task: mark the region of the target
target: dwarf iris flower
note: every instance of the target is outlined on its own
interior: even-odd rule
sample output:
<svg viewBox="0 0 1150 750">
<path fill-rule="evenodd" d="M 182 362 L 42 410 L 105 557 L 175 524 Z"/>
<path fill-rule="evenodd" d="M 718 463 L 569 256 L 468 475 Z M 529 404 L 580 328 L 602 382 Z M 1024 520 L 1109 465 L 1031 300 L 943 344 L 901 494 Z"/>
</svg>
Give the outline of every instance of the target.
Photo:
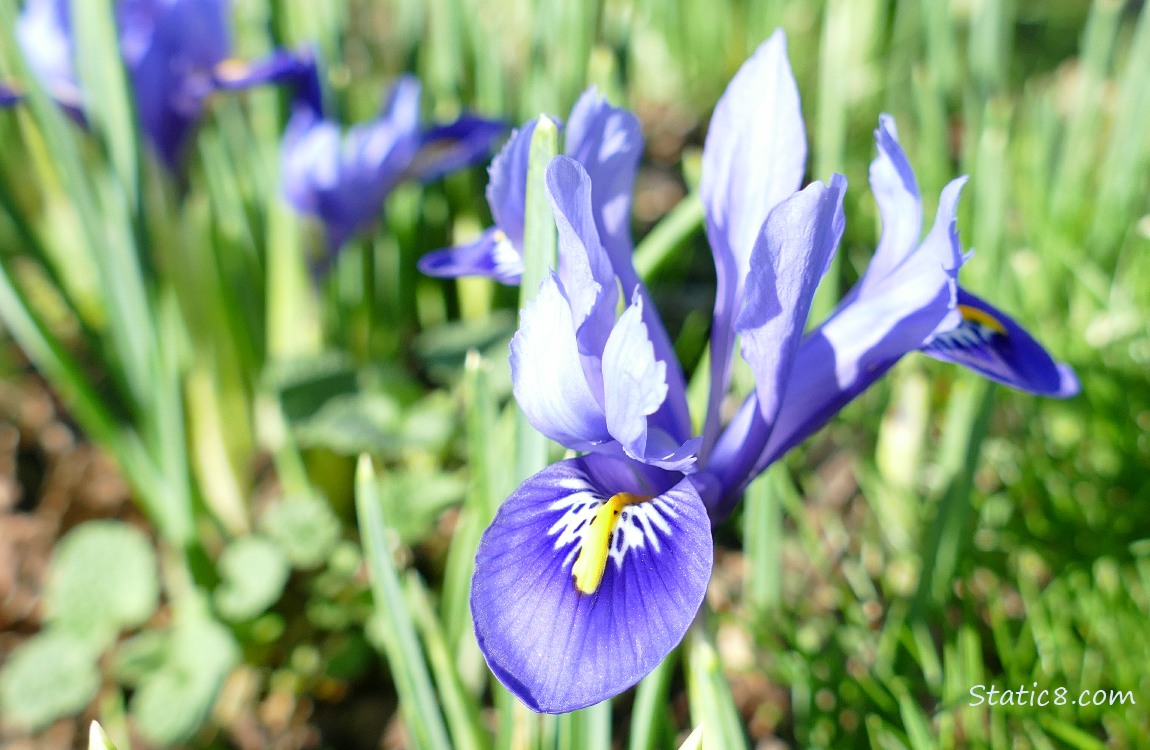
<svg viewBox="0 0 1150 750">
<path fill-rule="evenodd" d="M 527 479 L 504 503 L 479 544 L 471 600 L 477 638 L 492 672 L 531 709 L 562 713 L 597 703 L 631 686 L 659 663 L 684 635 L 704 598 L 712 562 L 711 526 L 730 513 L 750 479 L 821 425 L 904 355 L 917 349 L 967 365 L 995 379 L 1048 395 L 1068 395 L 1077 388 L 1070 369 L 1055 362 L 1008 317 L 957 288 L 957 271 L 964 259 L 954 224 L 962 177 L 944 189 L 932 230 L 920 241 L 920 196 L 889 117 L 880 122 L 871 180 L 883 221 L 882 239 L 867 273 L 823 325 L 803 335 L 812 299 L 844 232 L 842 175 L 799 189 L 805 168 L 805 133 L 783 33 L 775 32 L 738 71 L 715 109 L 705 145 L 700 190 L 717 271 L 709 409 L 701 436 L 692 437 L 679 364 L 662 346 L 665 331 L 622 245 L 611 253 L 597 214 L 596 176 L 577 159 L 560 155 L 547 168 L 546 183 L 559 233 L 558 268 L 544 279 L 510 346 L 514 395 L 530 422 L 543 434 L 584 455 L 558 462 Z M 729 425 L 721 426 L 717 408 L 725 396 L 736 341 L 755 378 L 755 390 Z M 492 182 L 506 174 L 498 164 L 492 166 Z M 599 141 L 598 153 L 610 152 L 609 141 Z"/>
<path fill-rule="evenodd" d="M 252 75 L 241 62 L 228 59 L 230 47 L 226 0 L 118 0 L 114 9 L 121 54 L 131 82 L 141 128 L 168 169 L 178 171 L 189 138 L 201 117 L 206 97 L 216 89 L 254 85 L 275 80 L 276 67 L 265 68 L 265 75 Z M 15 31 L 30 65 L 51 97 L 82 122 L 85 98 L 77 74 L 77 64 L 69 0 L 28 0 Z M 221 77 L 229 82 L 221 87 Z"/>
<path fill-rule="evenodd" d="M 630 223 L 632 186 L 643 146 L 640 124 L 632 113 L 611 106 L 592 87 L 583 94 L 572 109 L 565 127 L 565 154 L 579 162 L 588 173 L 594 187 L 592 196 L 593 216 L 602 241 L 611 257 L 620 260 L 631 254 Z M 486 195 L 495 223 L 473 242 L 431 252 L 420 260 L 419 267 L 426 274 L 440 277 L 485 276 L 513 286 L 519 283 L 523 268 L 523 240 L 528 159 L 530 145 L 538 120 L 534 119 L 515 131 L 490 166 Z"/>
<path fill-rule="evenodd" d="M 502 122 L 465 114 L 452 123 L 423 127 L 420 114 L 421 84 L 412 76 L 402 76 L 394 85 L 377 119 L 342 131 L 340 123 L 325 116 L 315 67 L 300 78 L 281 149 L 281 180 L 287 201 L 299 212 L 319 218 L 325 227 L 327 253 L 320 269 L 326 268 L 346 242 L 371 225 L 378 215 L 389 193 L 404 179 L 429 180 L 487 157 L 494 140 L 506 129 Z"/>
</svg>

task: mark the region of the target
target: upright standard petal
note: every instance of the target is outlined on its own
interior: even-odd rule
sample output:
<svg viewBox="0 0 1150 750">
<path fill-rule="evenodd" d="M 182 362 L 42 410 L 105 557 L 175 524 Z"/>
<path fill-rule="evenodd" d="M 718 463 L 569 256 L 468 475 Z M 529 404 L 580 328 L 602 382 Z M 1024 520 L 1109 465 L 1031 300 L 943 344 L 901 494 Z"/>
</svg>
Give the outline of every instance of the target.
<svg viewBox="0 0 1150 750">
<path fill-rule="evenodd" d="M 682 373 L 659 316 L 634 272 L 629 256 L 623 260 L 628 273 L 626 278 L 621 275 L 599 238 L 593 202 L 595 186 L 582 165 L 571 157 L 561 156 L 553 160 L 547 170 L 547 183 L 559 233 L 559 274 L 572 307 L 580 351 L 584 354 L 588 377 L 599 394 L 604 389 L 600 361 L 615 319 L 619 288 L 626 294 L 636 294 L 643 301 L 639 308 L 646 339 L 653 348 L 655 359 L 663 364 L 666 387 L 663 403 L 646 419 L 651 430 L 645 457 L 689 465 L 694 449 L 682 449 L 690 439 L 690 424 Z"/>
<path fill-rule="evenodd" d="M 572 317 L 578 332 L 580 351 L 592 358 L 600 357 L 615 318 L 619 292 L 617 278 L 611 261 L 601 242 L 593 215 L 591 182 L 589 176 L 579 163 L 565 155 L 553 158 L 546 171 L 546 185 L 558 232 L 558 273 L 571 306 Z"/>
<path fill-rule="evenodd" d="M 625 288 L 630 288 L 637 279 L 627 278 L 625 271 L 631 267 L 632 244 L 630 231 L 632 196 L 637 168 L 644 146 L 640 123 L 635 115 L 624 109 L 613 107 L 592 87 L 583 93 L 572 110 L 566 128 L 565 153 L 583 166 L 589 176 L 592 187 L 593 214 L 600 237 Z"/>
<path fill-rule="evenodd" d="M 965 178 L 953 180 L 943 191 L 934 226 L 920 247 L 864 294 L 853 293 L 829 319 L 804 338 L 796 352 L 773 424 L 763 417 L 757 394 L 752 394 L 722 434 L 707 466 L 719 478 L 723 488 L 718 504 L 708 508 L 714 520 L 721 520 L 733 509 L 749 481 L 785 453 L 827 423 L 831 417 L 883 375 L 899 358 L 925 344 L 937 331 L 950 329 L 955 323 L 955 278 L 963 258 L 956 228 L 957 203 Z"/>
<path fill-rule="evenodd" d="M 727 387 L 735 336 L 734 321 L 741 308 L 744 286 L 755 241 L 771 209 L 799 188 L 806 164 L 806 141 L 797 87 L 787 58 L 785 35 L 777 30 L 737 72 L 714 110 L 705 143 L 700 191 L 706 213 L 707 233 L 715 258 L 717 278 L 715 313 L 711 337 L 711 387 L 704 438 L 712 441 L 718 426 L 718 406 Z"/>
<path fill-rule="evenodd" d="M 826 271 L 841 238 L 845 225 L 842 203 L 846 187 L 845 177 L 835 174 L 828 185 L 816 182 L 780 203 L 767 217 L 752 255 L 744 305 L 735 326 L 742 340 L 742 354 L 754 373 L 759 403 L 764 419 L 772 423 L 784 396 L 784 391 L 796 351 L 801 340 L 816 288 Z"/>
<path fill-rule="evenodd" d="M 571 711 L 595 704 L 628 688 L 652 670 L 681 640 L 704 598 L 713 560 L 709 520 L 692 482 L 619 459 L 596 455 L 559 462 L 530 478 L 511 495 L 483 535 L 477 554 L 470 601 L 478 642 L 492 672 L 512 692 L 533 710 L 551 713 Z"/>
<path fill-rule="evenodd" d="M 666 364 L 670 397 L 654 418 L 660 430 L 681 440 L 691 432 L 691 422 L 685 398 L 678 398 L 685 391 L 685 379 L 669 336 L 642 282 L 634 268 L 632 259 L 631 220 L 632 195 L 638 165 L 644 146 L 641 124 L 634 114 L 624 109 L 611 106 L 593 86 L 584 92 L 572 110 L 566 128 L 565 153 L 581 165 L 588 175 L 591 187 L 591 210 L 600 239 L 608 254 L 614 272 L 625 295 L 637 288 L 644 301 L 643 318 L 657 358 Z"/>
<path fill-rule="evenodd" d="M 522 248 L 526 209 L 527 177 L 531 143 L 538 120 L 533 119 L 514 132 L 489 167 L 489 181 L 486 190 L 486 197 L 497 227 L 503 231 L 517 251 L 522 252 Z"/>
<path fill-rule="evenodd" d="M 874 134 L 879 156 L 870 165 L 870 183 L 880 214 L 882 230 L 879 242 L 872 259 L 852 294 L 863 293 L 873 285 L 884 279 L 916 249 L 920 238 L 922 219 L 922 205 L 915 175 L 900 145 L 894 119 L 883 113 Z"/>
<path fill-rule="evenodd" d="M 1017 389 L 1039 395 L 1063 398 L 1075 395 L 1079 390 L 1078 380 L 1069 366 L 1055 362 L 1046 350 L 1009 316 L 960 287 L 957 296 L 957 308 L 962 320 L 956 327 L 936 334 L 921 350 L 933 358 L 962 365 L 990 379 Z"/>
</svg>

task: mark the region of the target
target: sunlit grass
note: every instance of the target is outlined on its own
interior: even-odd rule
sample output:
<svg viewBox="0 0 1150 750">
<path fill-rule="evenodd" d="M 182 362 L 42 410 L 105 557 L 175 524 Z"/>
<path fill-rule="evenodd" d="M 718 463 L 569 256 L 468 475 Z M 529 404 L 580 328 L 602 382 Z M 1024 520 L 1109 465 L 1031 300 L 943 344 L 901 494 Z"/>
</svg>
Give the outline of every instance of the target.
<svg viewBox="0 0 1150 750">
<path fill-rule="evenodd" d="M 379 703 L 371 737 L 324 736 L 329 746 L 377 746 L 382 733 L 415 747 L 505 748 L 672 747 L 701 723 L 704 747 L 731 748 L 774 737 L 796 747 L 1148 747 L 1150 550 L 1142 522 L 1150 500 L 1150 327 L 1150 12 L 1135 3 L 708 0 L 591 3 L 458 0 L 331 3 L 236 1 L 236 52 L 252 58 L 276 44 L 317 45 L 333 103 L 349 122 L 372 116 L 392 76 L 411 69 L 425 81 L 425 110 L 444 119 L 467 107 L 517 123 L 542 111 L 560 117 L 589 82 L 642 116 L 649 144 L 637 202 L 667 207 L 690 191 L 709 111 L 739 63 L 778 25 L 787 29 L 812 146 L 810 178 L 847 174 L 847 234 L 814 313 L 826 312 L 866 265 L 877 237 L 877 214 L 865 180 L 878 113 L 893 113 L 928 205 L 952 176 L 970 173 L 958 227 L 975 256 L 962 272 L 965 287 L 990 296 L 1079 371 L 1084 393 L 1068 402 L 1045 401 L 989 385 L 960 370 L 915 356 L 751 488 L 740 512 L 717 531 L 716 572 L 704 613 L 666 664 L 615 702 L 557 719 L 530 714 L 488 674 L 472 634 L 467 595 L 477 538 L 508 491 L 557 452 L 516 417 L 505 360 L 518 292 L 483 281 L 442 282 L 419 277 L 413 264 L 422 253 L 472 235 L 488 221 L 482 168 L 394 192 L 375 232 L 348 247 L 330 277 L 314 284 L 306 269 L 322 245 L 319 230 L 292 214 L 279 195 L 277 147 L 287 99 L 272 89 L 214 100 L 181 180 L 171 180 L 136 136 L 105 13 L 91 9 L 78 19 L 94 108 L 89 132 L 70 123 L 31 82 L 11 36 L 16 0 L 0 0 L 0 77 L 27 81 L 28 106 L 0 114 L 0 313 L 7 338 L 51 385 L 84 435 L 113 456 L 134 490 L 135 520 L 151 529 L 163 602 L 149 620 L 81 657 L 113 669 L 90 707 L 122 749 L 141 713 L 141 663 L 176 670 L 185 643 L 217 644 L 230 676 L 190 712 L 183 732 L 145 724 L 145 738 L 213 747 L 236 741 L 226 717 L 280 701 L 323 708 L 366 694 Z M 690 196 L 640 242 L 639 265 L 671 324 L 682 361 L 699 363 L 714 280 L 697 202 Z M 247 585 L 219 564 L 226 551 L 250 539 L 273 542 L 266 565 L 287 581 L 266 609 L 231 617 L 218 605 L 221 587 Z M 970 707 L 972 685 L 1133 691 L 1135 706 Z M 539 279 L 553 230 L 535 203 Z M 28 377 L 6 354 L 5 379 Z"/>
</svg>

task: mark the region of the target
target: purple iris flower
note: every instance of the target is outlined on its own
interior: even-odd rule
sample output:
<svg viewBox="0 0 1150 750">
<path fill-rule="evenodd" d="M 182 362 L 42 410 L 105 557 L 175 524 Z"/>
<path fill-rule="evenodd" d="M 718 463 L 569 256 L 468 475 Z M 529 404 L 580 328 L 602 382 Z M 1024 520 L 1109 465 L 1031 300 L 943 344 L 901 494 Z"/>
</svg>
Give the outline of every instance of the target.
<svg viewBox="0 0 1150 750">
<path fill-rule="evenodd" d="M 299 212 L 320 218 L 326 231 L 327 254 L 321 267 L 326 268 L 346 242 L 370 226 L 378 216 L 389 193 L 404 179 L 429 180 L 487 157 L 493 143 L 506 129 L 502 122 L 466 114 L 452 123 L 423 127 L 420 114 L 421 85 L 414 76 L 402 76 L 394 86 L 377 119 L 343 131 L 339 123 L 325 116 L 314 68 L 300 79 L 281 149 L 282 186 L 289 203 Z"/>
<path fill-rule="evenodd" d="M 620 268 L 631 264 L 620 262 L 633 251 L 630 234 L 632 188 L 643 145 L 640 123 L 632 113 L 610 106 L 593 87 L 582 95 L 573 108 L 565 126 L 565 154 L 579 162 L 591 177 L 594 219 L 604 246 Z M 420 260 L 419 267 L 427 275 L 442 277 L 485 276 L 510 285 L 518 285 L 523 269 L 523 240 L 528 160 L 530 145 L 537 122 L 537 118 L 515 131 L 489 167 L 490 178 L 486 193 L 495 224 L 474 241 L 464 245 L 433 251 Z"/>
<path fill-rule="evenodd" d="M 687 402 L 674 356 L 658 344 L 666 335 L 627 254 L 610 252 L 599 217 L 596 175 L 577 159 L 560 155 L 548 166 L 546 182 L 559 232 L 558 269 L 542 281 L 538 295 L 524 310 L 510 353 L 515 396 L 533 427 L 583 456 L 554 464 L 525 481 L 503 505 L 480 542 L 470 599 L 478 641 L 493 673 L 531 709 L 562 713 L 597 703 L 635 684 L 677 645 L 703 602 L 712 561 L 711 526 L 727 516 L 752 478 L 826 421 L 904 355 L 917 349 L 966 364 L 989 376 L 1048 395 L 1069 395 L 1073 377 L 1005 316 L 957 288 L 956 275 L 964 259 L 954 223 L 962 177 L 944 189 L 933 228 L 919 241 L 922 202 L 889 118 L 881 120 L 871 179 L 883 219 L 883 235 L 869 270 L 826 322 L 804 336 L 812 299 L 843 234 L 845 180 L 840 174 L 800 189 L 805 166 L 805 132 L 784 36 L 776 31 L 739 70 L 715 109 L 706 141 L 700 189 L 718 280 L 712 339 L 712 382 L 703 434 L 695 438 L 681 414 Z M 717 409 L 726 396 L 735 341 L 755 378 L 755 391 L 732 421 L 722 428 Z M 492 170 L 493 182 L 506 179 L 517 156 L 506 150 Z M 516 199 L 491 203 L 499 226 L 509 235 L 501 206 L 523 204 Z M 609 140 L 587 152 L 610 153 Z"/>
<path fill-rule="evenodd" d="M 880 242 L 866 271 L 828 319 L 803 339 L 785 388 L 785 399 L 773 421 L 763 417 L 759 390 L 751 394 L 721 436 L 709 463 L 722 488 L 719 502 L 710 508 L 713 519 L 722 520 L 734 508 L 747 484 L 761 471 L 827 423 L 843 407 L 881 377 L 904 355 L 917 349 L 937 359 L 961 364 L 991 379 L 1033 394 L 1061 398 L 1074 396 L 1080 387 L 1071 366 L 1054 361 L 1050 354 L 1010 317 L 957 285 L 958 270 L 967 257 L 962 252 L 955 226 L 958 198 L 967 177 L 956 178 L 943 189 L 933 227 L 919 242 L 922 220 L 921 200 L 915 176 L 898 141 L 893 119 L 884 114 L 874 135 L 879 153 L 870 168 L 870 180 L 883 223 Z"/>
<path fill-rule="evenodd" d="M 18 88 L 0 82 L 0 108 L 5 108 L 13 106 L 22 99 L 22 95 Z"/>
<path fill-rule="evenodd" d="M 189 138 L 202 115 L 205 98 L 218 87 L 218 71 L 225 66 L 235 89 L 238 79 L 251 86 L 273 78 L 238 74 L 240 63 L 227 60 L 230 48 L 226 0 L 117 0 L 115 10 L 121 53 L 133 88 L 140 125 L 167 168 L 178 171 Z M 77 75 L 71 13 L 68 0 L 28 0 L 15 31 L 30 65 L 50 95 L 74 116 L 83 121 L 84 95 Z"/>
</svg>

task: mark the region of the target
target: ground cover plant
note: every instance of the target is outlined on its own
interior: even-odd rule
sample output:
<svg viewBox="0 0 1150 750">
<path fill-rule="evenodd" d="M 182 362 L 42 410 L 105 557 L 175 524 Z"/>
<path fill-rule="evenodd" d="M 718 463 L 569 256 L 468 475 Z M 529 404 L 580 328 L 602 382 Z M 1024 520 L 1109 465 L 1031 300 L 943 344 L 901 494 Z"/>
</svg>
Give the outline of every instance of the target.
<svg viewBox="0 0 1150 750">
<path fill-rule="evenodd" d="M 1150 498 L 1150 328 L 1150 13 L 1138 2 L 1011 3 L 891 0 L 629 2 L 198 0 L 106 3 L 0 0 L 0 747 L 84 747 L 94 718 L 116 747 L 539 747 L 1138 747 L 1150 742 L 1150 542 L 1141 522 Z"/>
</svg>

